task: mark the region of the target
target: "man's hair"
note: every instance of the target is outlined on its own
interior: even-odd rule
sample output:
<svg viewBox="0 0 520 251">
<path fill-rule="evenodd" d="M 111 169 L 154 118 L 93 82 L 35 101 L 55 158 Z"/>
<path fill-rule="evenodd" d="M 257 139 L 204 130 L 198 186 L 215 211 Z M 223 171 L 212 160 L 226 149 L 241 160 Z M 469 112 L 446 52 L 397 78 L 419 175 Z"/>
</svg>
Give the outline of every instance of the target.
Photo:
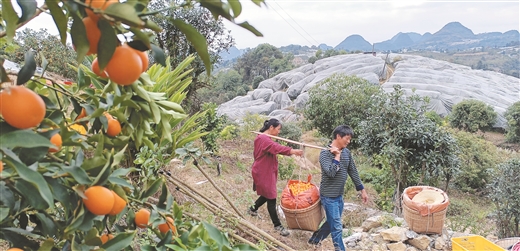
<svg viewBox="0 0 520 251">
<path fill-rule="evenodd" d="M 340 137 L 344 137 L 347 135 L 354 137 L 354 134 L 353 129 L 346 125 L 341 125 L 337 127 L 336 127 L 333 132 L 332 135 L 332 140 L 335 140 L 338 134 Z"/>
</svg>

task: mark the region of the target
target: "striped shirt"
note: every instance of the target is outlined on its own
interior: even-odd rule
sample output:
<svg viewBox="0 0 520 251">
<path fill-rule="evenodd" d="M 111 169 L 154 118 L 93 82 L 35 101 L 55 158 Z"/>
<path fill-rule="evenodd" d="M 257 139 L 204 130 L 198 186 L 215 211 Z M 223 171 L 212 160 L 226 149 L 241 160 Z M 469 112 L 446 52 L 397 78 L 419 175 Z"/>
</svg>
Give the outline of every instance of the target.
<svg viewBox="0 0 520 251">
<path fill-rule="evenodd" d="M 319 160 L 322 171 L 322 175 L 320 187 L 320 192 L 321 196 L 330 197 L 336 197 L 343 195 L 345 184 L 347 179 L 347 175 L 349 175 L 354 183 L 357 191 L 363 190 L 364 188 L 360 178 L 356 167 L 350 151 L 346 147 L 341 151 L 340 161 L 334 160 L 334 155 L 328 150 L 323 150 L 321 151 Z"/>
</svg>

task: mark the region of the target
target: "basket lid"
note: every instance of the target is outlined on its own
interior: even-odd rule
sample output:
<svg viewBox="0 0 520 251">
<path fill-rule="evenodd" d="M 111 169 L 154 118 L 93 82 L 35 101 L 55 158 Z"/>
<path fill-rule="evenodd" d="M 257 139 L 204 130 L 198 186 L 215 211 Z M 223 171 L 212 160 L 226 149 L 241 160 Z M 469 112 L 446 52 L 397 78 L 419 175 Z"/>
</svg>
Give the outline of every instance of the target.
<svg viewBox="0 0 520 251">
<path fill-rule="evenodd" d="M 428 189 L 423 189 L 423 190 L 415 195 L 412 200 L 413 202 L 422 203 L 429 205 L 438 204 L 442 203 L 444 201 L 444 197 L 442 193 L 434 190 Z"/>
</svg>

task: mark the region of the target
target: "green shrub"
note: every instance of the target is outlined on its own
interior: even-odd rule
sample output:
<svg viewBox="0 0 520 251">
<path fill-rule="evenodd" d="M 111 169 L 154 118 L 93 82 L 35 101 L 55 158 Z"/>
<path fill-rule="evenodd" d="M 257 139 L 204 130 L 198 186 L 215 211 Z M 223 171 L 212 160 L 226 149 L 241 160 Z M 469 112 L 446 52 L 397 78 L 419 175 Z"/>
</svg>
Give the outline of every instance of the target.
<svg viewBox="0 0 520 251">
<path fill-rule="evenodd" d="M 473 132 L 490 128 L 496 122 L 497 114 L 490 105 L 485 104 L 483 101 L 477 100 L 467 99 L 469 100 L 464 100 L 458 103 L 452 108 L 452 112 L 450 115 L 450 125 L 455 128 L 461 129 L 466 131 Z"/>
<path fill-rule="evenodd" d="M 298 165 L 295 160 L 292 157 L 280 155 L 278 156 L 279 164 L 279 171 L 278 169 L 280 180 L 287 180 L 291 178 L 293 179 L 297 179 L 297 177 L 292 177 L 292 175 L 294 171 L 294 169 L 298 167 Z"/>
<path fill-rule="evenodd" d="M 516 159 L 511 159 L 504 163 L 498 165 L 497 169 L 492 173 L 494 178 L 493 182 L 488 187 L 490 191 L 489 196 L 496 206 L 497 214 L 497 218 L 498 236 L 501 238 L 516 236 L 520 236 L 520 185 L 519 176 L 520 170 L 520 158 L 514 158 Z"/>
<path fill-rule="evenodd" d="M 383 94 L 383 92 L 379 85 L 375 85 L 364 79 L 354 76 L 350 76 L 339 74 L 334 74 L 309 90 L 309 100 L 303 112 L 306 119 L 310 122 L 310 126 L 317 129 L 323 135 L 329 137 L 336 126 L 344 124 L 350 126 L 357 133 L 359 123 L 369 117 L 368 113 L 375 104 L 375 99 Z M 358 144 L 354 138 L 349 147 L 353 149 L 357 148 Z"/>
<path fill-rule="evenodd" d="M 297 123 L 293 122 L 287 122 L 282 124 L 282 129 L 279 134 L 278 136 L 284 138 L 299 142 L 301 138 L 302 134 L 302 130 L 300 126 Z M 286 145 L 296 149 L 300 148 L 300 145 L 288 143 Z"/>
<path fill-rule="evenodd" d="M 234 139 L 238 137 L 239 130 L 238 129 L 235 125 L 228 125 L 224 127 L 220 133 L 220 135 L 221 139 L 225 140 L 229 140 Z"/>
<path fill-rule="evenodd" d="M 497 151 L 497 147 L 490 142 L 483 139 L 474 134 L 457 130 L 451 130 L 452 134 L 455 138 L 460 150 L 458 157 L 461 163 L 460 170 L 456 175 L 454 179 L 454 185 L 461 190 L 466 192 L 473 191 L 482 191 L 491 178 L 489 171 L 495 168 L 496 163 L 500 160 Z"/>
<path fill-rule="evenodd" d="M 239 133 L 240 137 L 244 139 L 253 140 L 256 136 L 256 134 L 250 132 L 253 131 L 259 131 L 262 127 L 264 123 L 264 121 L 268 119 L 268 117 L 264 115 L 247 113 L 243 118 L 239 129 Z"/>
<path fill-rule="evenodd" d="M 200 122 L 204 132 L 208 133 L 201 137 L 204 145 L 204 149 L 214 154 L 218 154 L 219 148 L 217 141 L 220 135 L 220 133 L 223 128 L 226 121 L 226 116 L 218 116 L 216 111 L 218 106 L 214 103 L 206 103 L 201 107 L 204 111 L 204 116 Z"/>
<path fill-rule="evenodd" d="M 508 126 L 507 131 L 506 138 L 508 142 L 520 143 L 520 100 L 509 107 L 504 115 L 507 121 Z"/>
</svg>

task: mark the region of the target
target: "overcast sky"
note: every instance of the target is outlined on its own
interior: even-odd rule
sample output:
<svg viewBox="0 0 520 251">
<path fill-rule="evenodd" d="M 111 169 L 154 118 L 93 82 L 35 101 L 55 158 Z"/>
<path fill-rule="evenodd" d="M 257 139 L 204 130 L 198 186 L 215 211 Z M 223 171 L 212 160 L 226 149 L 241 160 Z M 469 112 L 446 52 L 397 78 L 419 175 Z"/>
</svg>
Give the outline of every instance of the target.
<svg viewBox="0 0 520 251">
<path fill-rule="evenodd" d="M 226 22 L 226 27 L 231 30 L 231 35 L 235 38 L 236 46 L 241 49 L 248 47 L 254 47 L 262 43 L 268 43 L 278 47 L 293 44 L 312 46 L 324 43 L 333 47 L 337 45 L 350 35 L 357 34 L 363 36 L 369 43 L 376 43 L 390 39 L 399 32 L 435 33 L 450 22 L 459 22 L 466 27 L 472 30 L 474 34 L 489 32 L 503 32 L 520 29 L 520 1 L 421 1 L 417 0 L 399 1 L 371 1 L 361 0 L 357 1 L 337 0 L 266 0 L 267 6 L 257 7 L 250 0 L 241 1 L 244 9 L 237 22 L 247 21 L 256 28 L 263 33 L 264 37 L 257 37 L 241 27 Z"/>
<path fill-rule="evenodd" d="M 338 0 L 266 0 L 267 6 L 258 7 L 249 0 L 241 0 L 244 9 L 236 22 L 247 21 L 256 28 L 263 33 L 264 37 L 257 37 L 245 29 L 226 21 L 225 25 L 231 32 L 239 49 L 248 47 L 252 48 L 262 43 L 268 43 L 277 47 L 293 44 L 312 46 L 324 43 L 333 47 L 337 45 L 350 35 L 357 34 L 363 36 L 369 43 L 376 43 L 390 39 L 399 32 L 435 33 L 450 22 L 458 22 L 470 29 L 476 34 L 488 32 L 505 32 L 511 30 L 520 30 L 520 1 L 516 0 L 500 1 L 431 1 L 409 0 L 378 1 L 360 0 L 356 1 Z M 51 34 L 58 34 L 54 24 L 49 15 L 44 14 L 29 23 L 27 27 L 34 29 L 47 28 Z M 13 6 L 18 6 L 14 1 Z"/>
</svg>

